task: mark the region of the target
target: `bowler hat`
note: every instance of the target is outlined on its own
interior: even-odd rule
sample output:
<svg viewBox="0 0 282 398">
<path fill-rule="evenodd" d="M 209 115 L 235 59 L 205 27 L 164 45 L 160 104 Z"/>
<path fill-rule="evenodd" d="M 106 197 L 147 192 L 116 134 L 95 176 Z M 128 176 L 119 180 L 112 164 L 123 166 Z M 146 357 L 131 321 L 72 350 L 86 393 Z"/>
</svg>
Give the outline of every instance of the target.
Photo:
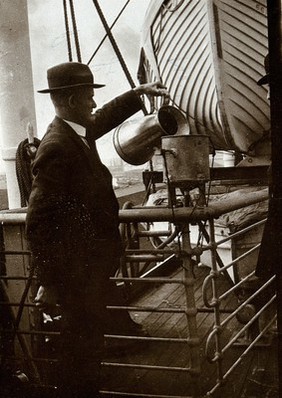
<svg viewBox="0 0 282 398">
<path fill-rule="evenodd" d="M 265 57 L 264 61 L 264 65 L 266 74 L 260 79 L 257 82 L 257 84 L 261 86 L 269 83 L 269 55 L 268 53 Z"/>
<path fill-rule="evenodd" d="M 77 62 L 66 62 L 55 66 L 47 70 L 48 89 L 40 90 L 37 92 L 42 93 L 49 93 L 63 89 L 87 86 L 95 88 L 100 88 L 106 86 L 103 84 L 98 84 L 94 83 L 94 77 L 88 65 Z"/>
</svg>

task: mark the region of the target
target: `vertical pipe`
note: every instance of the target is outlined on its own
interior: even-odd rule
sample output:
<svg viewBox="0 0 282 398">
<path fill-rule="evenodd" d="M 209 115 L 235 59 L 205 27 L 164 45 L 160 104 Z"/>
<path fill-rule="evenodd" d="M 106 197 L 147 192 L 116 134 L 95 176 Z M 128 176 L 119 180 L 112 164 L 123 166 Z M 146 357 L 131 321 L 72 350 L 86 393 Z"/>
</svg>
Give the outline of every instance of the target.
<svg viewBox="0 0 282 398">
<path fill-rule="evenodd" d="M 20 207 L 20 195 L 16 176 L 15 161 L 16 150 L 19 144 L 23 139 L 27 138 L 26 133 L 27 124 L 31 123 L 35 128 L 36 122 L 35 109 L 32 76 L 31 56 L 29 34 L 27 0 L 14 0 L 11 2 L 2 0 L 0 3 L 1 8 L 0 17 L 0 33 L 1 37 L 0 46 L 0 111 L 0 134 L 2 151 L 2 155 L 6 176 L 9 208 L 15 208 Z"/>
<path fill-rule="evenodd" d="M 221 385 L 223 380 L 222 357 L 221 339 L 220 335 L 221 331 L 220 312 L 220 308 L 219 310 L 220 303 L 218 300 L 219 295 L 218 292 L 218 283 L 216 279 L 218 274 L 216 256 L 216 247 L 214 227 L 214 219 L 209 219 L 210 231 L 210 243 L 212 247 L 211 250 L 211 264 L 212 268 L 211 272 L 212 278 L 212 292 L 213 296 L 212 298 L 214 306 L 214 328 L 216 332 L 215 335 L 215 347 L 217 359 L 216 361 L 217 367 L 217 382 Z"/>
<path fill-rule="evenodd" d="M 183 228 L 182 244 L 183 248 L 183 275 L 185 291 L 186 299 L 186 313 L 188 326 L 189 340 L 193 340 L 195 342 L 190 347 L 190 353 L 192 373 L 197 379 L 200 373 L 200 357 L 199 342 L 197 326 L 196 319 L 197 311 L 195 299 L 194 288 L 194 277 L 192 267 L 191 251 L 189 224 L 185 224 Z M 195 384 L 195 395 L 193 396 L 198 396 L 198 378 Z"/>
</svg>

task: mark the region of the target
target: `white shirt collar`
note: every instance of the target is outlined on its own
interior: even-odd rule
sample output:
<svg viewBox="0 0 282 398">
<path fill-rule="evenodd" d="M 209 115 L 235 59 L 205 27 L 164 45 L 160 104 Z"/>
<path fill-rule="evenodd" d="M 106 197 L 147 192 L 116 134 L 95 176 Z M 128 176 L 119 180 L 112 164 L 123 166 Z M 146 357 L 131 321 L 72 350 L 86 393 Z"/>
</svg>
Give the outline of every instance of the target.
<svg viewBox="0 0 282 398">
<path fill-rule="evenodd" d="M 86 135 L 86 129 L 85 127 L 74 122 L 73 122 L 63 119 L 78 135 L 84 137 L 85 139 Z"/>
</svg>

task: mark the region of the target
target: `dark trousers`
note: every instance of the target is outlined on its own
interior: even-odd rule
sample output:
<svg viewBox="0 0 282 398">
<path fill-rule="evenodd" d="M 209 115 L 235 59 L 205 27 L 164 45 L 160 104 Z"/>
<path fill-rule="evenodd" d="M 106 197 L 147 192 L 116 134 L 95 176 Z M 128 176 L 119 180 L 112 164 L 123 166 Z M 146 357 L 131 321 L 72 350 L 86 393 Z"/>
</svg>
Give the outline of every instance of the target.
<svg viewBox="0 0 282 398">
<path fill-rule="evenodd" d="M 76 270 L 71 277 L 66 279 L 61 296 L 62 321 L 61 330 L 61 363 L 58 381 L 59 389 L 59 398 L 85 398 L 95 397 L 99 389 L 100 365 L 103 354 L 104 342 L 104 333 L 117 333 L 128 326 L 132 321 L 127 311 L 110 312 L 106 309 L 106 305 L 113 304 L 122 304 L 122 300 L 115 284 L 108 279 L 116 272 L 118 257 L 108 249 L 99 252 L 99 254 L 95 253 L 88 259 L 72 259 L 77 262 Z"/>
</svg>

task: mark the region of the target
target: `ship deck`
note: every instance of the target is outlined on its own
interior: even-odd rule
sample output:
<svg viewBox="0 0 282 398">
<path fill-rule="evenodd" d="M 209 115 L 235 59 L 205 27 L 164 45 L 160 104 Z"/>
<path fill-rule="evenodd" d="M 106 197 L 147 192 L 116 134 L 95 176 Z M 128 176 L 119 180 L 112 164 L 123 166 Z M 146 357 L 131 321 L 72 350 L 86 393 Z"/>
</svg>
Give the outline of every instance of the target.
<svg viewBox="0 0 282 398">
<path fill-rule="evenodd" d="M 214 319 L 212 313 L 200 313 L 197 316 L 198 334 L 201 342 L 200 346 L 201 374 L 197 377 L 192 377 L 188 372 L 182 371 L 147 368 L 143 370 L 142 365 L 182 368 L 189 367 L 189 348 L 187 344 L 172 342 L 138 341 L 134 350 L 129 350 L 125 355 L 108 357 L 104 359 L 102 387 L 103 396 L 140 397 L 163 397 L 167 396 L 178 397 L 203 397 L 216 383 L 217 378 L 215 365 L 207 361 L 205 355 L 205 344 L 207 337 L 213 326 Z M 270 344 L 259 344 L 247 354 L 225 383 L 211 396 L 215 397 L 242 398 L 278 397 L 278 376 L 277 339 L 274 333 Z M 185 338 L 187 334 L 187 323 L 185 315 L 164 313 L 132 312 L 132 317 L 146 327 L 151 337 L 158 337 Z M 156 286 L 148 291 L 133 304 L 137 305 L 148 306 L 153 304 L 157 307 L 180 307 L 186 303 L 183 285 L 168 284 L 161 286 Z M 201 288 L 204 279 L 209 271 L 209 267 L 195 267 L 195 300 L 198 308 L 203 306 Z M 234 345 L 223 358 L 224 371 L 228 370 L 245 349 L 247 345 Z M 224 346 L 240 325 L 234 318 L 222 334 L 222 341 Z M 225 309 L 234 308 L 238 299 L 233 295 L 228 298 L 224 305 Z M 221 286 L 224 291 L 229 286 L 223 275 Z M 170 276 L 178 278 L 181 273 L 179 269 Z M 136 368 L 129 368 L 129 364 L 136 364 Z"/>
<path fill-rule="evenodd" d="M 197 328 L 197 334 L 200 340 L 199 350 L 200 354 L 200 374 L 192 377 L 189 371 L 191 350 L 188 343 L 175 341 L 180 338 L 185 339 L 189 338 L 186 314 L 181 312 L 131 311 L 132 318 L 143 325 L 147 330 L 150 336 L 149 340 L 138 340 L 132 349 L 128 349 L 123 355 L 109 355 L 103 359 L 101 391 L 103 397 L 150 397 L 154 398 L 169 397 L 177 398 L 182 397 L 201 397 L 211 396 L 217 398 L 263 398 L 267 397 L 276 398 L 279 390 L 278 375 L 277 334 L 272 333 L 272 339 L 263 344 L 257 344 L 247 354 L 243 354 L 249 344 L 249 340 L 241 338 L 241 345 L 233 345 L 222 357 L 223 373 L 227 372 L 239 358 L 243 359 L 230 374 L 223 385 L 216 390 L 213 394 L 207 395 L 217 383 L 217 369 L 216 364 L 207 361 L 205 353 L 206 342 L 210 332 L 214 327 L 214 316 L 213 311 L 200 311 L 205 309 L 202 290 L 203 283 L 210 270 L 207 266 L 194 266 L 194 296 L 198 312 L 196 316 Z M 156 283 L 147 285 L 145 290 L 135 289 L 136 295 L 130 301 L 129 305 L 133 307 L 164 309 L 181 309 L 186 308 L 186 299 L 185 288 L 183 284 L 170 283 Z M 33 398 L 40 396 L 48 398 L 53 395 L 49 389 L 42 386 L 22 386 L 19 397 L 27 396 Z M 223 348 L 238 329 L 244 327 L 234 317 L 222 331 L 219 339 Z M 238 307 L 238 297 L 232 292 L 221 304 L 221 322 L 233 309 Z M 159 270 L 162 278 L 174 279 L 181 279 L 183 271 L 182 266 L 178 263 L 165 269 Z M 9 243 L 14 250 L 15 240 L 22 236 L 17 226 L 7 224 L 6 229 L 11 235 L 6 242 L 6 250 L 10 250 Z M 218 282 L 219 291 L 217 296 L 230 288 L 229 282 L 225 275 L 219 273 Z M 132 200 L 137 203 L 141 202 L 139 192 L 132 192 L 124 201 Z M 11 260 L 11 274 L 15 275 L 14 264 L 15 260 Z M 20 248 L 25 249 L 21 240 L 18 244 Z M 166 341 L 156 341 L 164 337 Z M 3 394 L 9 398 L 17 397 Z M 15 296 L 12 301 L 18 301 Z M 27 388 L 28 394 L 23 394 Z M 146 244 L 142 240 L 142 247 Z M 147 238 L 143 238 L 147 243 Z"/>
</svg>

